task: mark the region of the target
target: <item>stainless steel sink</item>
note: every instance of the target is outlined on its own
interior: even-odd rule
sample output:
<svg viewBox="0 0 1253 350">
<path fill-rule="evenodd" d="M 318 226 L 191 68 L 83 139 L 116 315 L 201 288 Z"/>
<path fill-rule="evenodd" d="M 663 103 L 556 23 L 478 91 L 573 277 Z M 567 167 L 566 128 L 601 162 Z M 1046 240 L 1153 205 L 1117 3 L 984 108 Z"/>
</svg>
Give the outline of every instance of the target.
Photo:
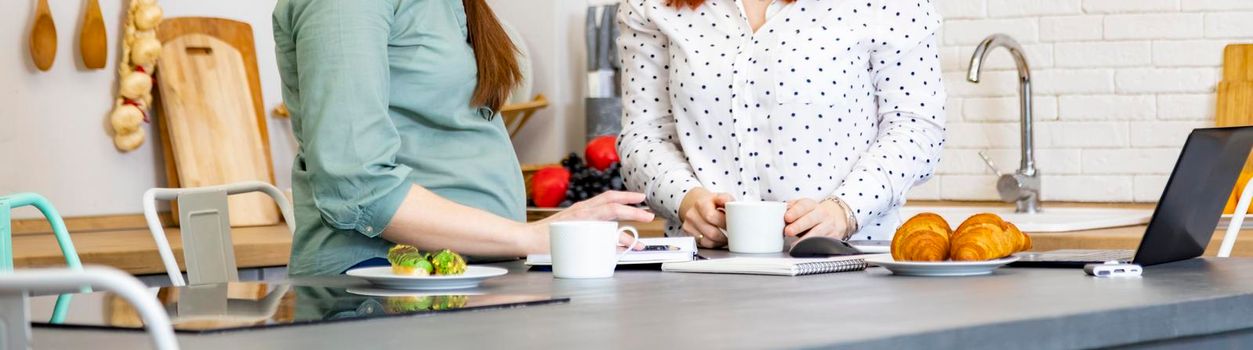
<svg viewBox="0 0 1253 350">
<path fill-rule="evenodd" d="M 1147 224 L 1154 210 L 1148 209 L 1088 208 L 1072 208 L 1048 207 L 1038 213 L 1016 213 L 1014 207 L 954 207 L 932 206 L 906 206 L 901 209 L 901 218 L 906 219 L 921 212 L 934 212 L 945 218 L 954 229 L 967 218 L 977 213 L 993 213 L 1014 224 L 1022 231 L 1034 233 L 1063 232 L 1089 230 Z"/>
</svg>

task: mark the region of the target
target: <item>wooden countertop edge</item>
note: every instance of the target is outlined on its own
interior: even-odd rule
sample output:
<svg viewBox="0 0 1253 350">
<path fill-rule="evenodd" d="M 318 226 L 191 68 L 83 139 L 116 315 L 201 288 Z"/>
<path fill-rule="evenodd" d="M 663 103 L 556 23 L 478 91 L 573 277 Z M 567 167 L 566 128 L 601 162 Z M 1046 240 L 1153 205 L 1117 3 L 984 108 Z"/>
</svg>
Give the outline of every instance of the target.
<svg viewBox="0 0 1253 350">
<path fill-rule="evenodd" d="M 113 266 L 133 274 L 159 274 L 165 272 L 148 229 L 107 229 L 71 232 L 82 263 Z M 232 238 L 236 251 L 237 265 L 242 268 L 286 266 L 290 255 L 291 235 L 283 224 L 269 226 L 232 228 Z M 1136 249 L 1147 226 L 1134 226 L 1060 233 L 1031 233 L 1035 251 L 1071 248 L 1102 249 Z M 14 264 L 18 268 L 64 266 L 64 261 L 52 234 L 32 232 L 13 236 Z M 636 226 L 644 237 L 664 236 L 664 221 L 659 219 L 652 222 L 633 222 L 624 224 Z M 1046 205 L 1060 207 L 1093 206 L 1124 208 L 1152 208 L 1153 204 L 1107 203 L 1046 203 Z M 1253 256 L 1253 230 L 1244 230 L 1235 247 L 1233 256 Z M 182 269 L 181 235 L 177 227 L 167 228 L 166 234 Z M 988 202 L 916 201 L 910 204 L 945 206 L 988 206 Z M 1213 256 L 1224 234 L 1220 229 L 1215 234 L 1207 250 L 1207 255 Z M 542 212 L 528 212 L 528 220 L 538 220 L 551 214 Z M 112 222 L 131 224 L 135 222 L 133 218 L 109 217 Z"/>
</svg>

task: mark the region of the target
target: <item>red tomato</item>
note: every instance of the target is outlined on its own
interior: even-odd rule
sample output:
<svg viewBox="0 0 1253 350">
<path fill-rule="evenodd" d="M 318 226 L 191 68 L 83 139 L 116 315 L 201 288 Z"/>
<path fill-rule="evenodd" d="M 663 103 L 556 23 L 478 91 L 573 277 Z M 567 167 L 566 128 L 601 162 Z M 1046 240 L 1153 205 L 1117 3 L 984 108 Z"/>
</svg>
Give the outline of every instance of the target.
<svg viewBox="0 0 1253 350">
<path fill-rule="evenodd" d="M 551 208 L 558 206 L 561 202 L 565 200 L 566 192 L 569 186 L 570 174 L 564 167 L 558 166 L 551 166 L 539 170 L 532 177 L 532 198 L 537 207 Z"/>
<path fill-rule="evenodd" d="M 591 167 L 601 171 L 608 169 L 613 164 L 619 162 L 619 157 L 616 150 L 616 136 L 599 136 L 588 142 L 585 152 L 585 157 L 587 164 Z"/>
</svg>

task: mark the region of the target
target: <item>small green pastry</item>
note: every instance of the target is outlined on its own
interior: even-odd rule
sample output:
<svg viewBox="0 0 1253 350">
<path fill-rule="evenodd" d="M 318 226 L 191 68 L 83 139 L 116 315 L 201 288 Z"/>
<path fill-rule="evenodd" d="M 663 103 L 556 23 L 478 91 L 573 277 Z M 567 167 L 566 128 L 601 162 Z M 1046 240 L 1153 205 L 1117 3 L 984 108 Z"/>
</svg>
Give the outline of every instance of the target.
<svg viewBox="0 0 1253 350">
<path fill-rule="evenodd" d="M 437 275 L 459 275 L 464 273 L 467 265 L 464 258 L 460 255 L 450 250 L 445 249 L 431 256 L 430 259 L 431 264 L 434 265 L 434 273 Z"/>
<path fill-rule="evenodd" d="M 394 274 L 408 276 L 427 276 L 431 274 L 434 269 L 426 254 L 422 253 L 414 247 L 406 245 L 398 245 L 388 250 L 388 260 L 391 265 Z"/>
<path fill-rule="evenodd" d="M 387 257 L 388 261 L 392 264 L 396 264 L 397 259 L 401 256 L 408 253 L 420 253 L 420 251 L 415 247 L 409 245 L 399 244 L 389 249 Z"/>
</svg>

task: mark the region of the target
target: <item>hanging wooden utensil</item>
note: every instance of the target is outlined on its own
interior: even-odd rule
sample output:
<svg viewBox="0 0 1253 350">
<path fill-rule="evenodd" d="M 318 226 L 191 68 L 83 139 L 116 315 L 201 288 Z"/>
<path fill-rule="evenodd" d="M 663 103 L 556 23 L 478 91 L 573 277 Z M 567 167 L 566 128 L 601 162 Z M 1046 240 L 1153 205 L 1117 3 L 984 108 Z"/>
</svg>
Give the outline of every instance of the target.
<svg viewBox="0 0 1253 350">
<path fill-rule="evenodd" d="M 49 70 L 55 59 L 57 48 L 57 37 L 55 24 L 51 15 L 47 0 L 38 0 L 34 24 L 30 37 L 30 54 L 35 65 L 40 71 L 45 71 Z"/>
<path fill-rule="evenodd" d="M 97 0 L 87 0 L 87 7 L 79 37 L 80 54 L 82 55 L 82 60 L 85 66 L 90 69 L 101 69 L 105 67 L 107 60 L 108 54 L 106 29 L 103 21 L 99 4 Z"/>
</svg>

